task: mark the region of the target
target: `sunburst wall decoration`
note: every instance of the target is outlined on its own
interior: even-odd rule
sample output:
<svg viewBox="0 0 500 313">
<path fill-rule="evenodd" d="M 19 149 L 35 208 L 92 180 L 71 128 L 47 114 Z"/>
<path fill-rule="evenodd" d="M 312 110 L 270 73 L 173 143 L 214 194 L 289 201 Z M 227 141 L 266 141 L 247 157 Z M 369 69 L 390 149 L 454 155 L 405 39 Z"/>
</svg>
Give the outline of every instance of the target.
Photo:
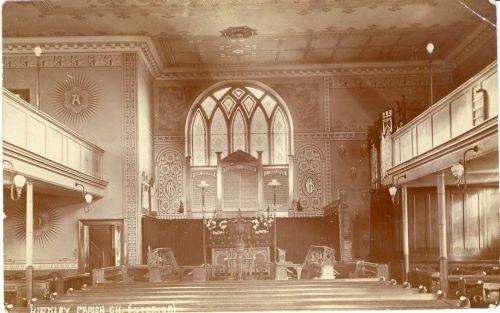
<svg viewBox="0 0 500 313">
<path fill-rule="evenodd" d="M 57 114 L 64 119 L 73 123 L 79 123 L 91 118 L 96 114 L 99 104 L 99 98 L 100 94 L 95 82 L 81 75 L 75 77 L 68 75 L 67 79 L 64 80 L 57 83 L 53 91 L 53 104 Z"/>
<path fill-rule="evenodd" d="M 45 246 L 50 242 L 55 240 L 61 228 L 61 217 L 57 209 L 49 199 L 35 199 L 33 205 L 33 236 L 35 245 L 41 246 Z M 25 208 L 21 206 L 16 206 L 15 210 L 12 215 L 12 227 L 15 238 L 19 240 L 25 240 L 26 236 L 26 215 Z"/>
</svg>

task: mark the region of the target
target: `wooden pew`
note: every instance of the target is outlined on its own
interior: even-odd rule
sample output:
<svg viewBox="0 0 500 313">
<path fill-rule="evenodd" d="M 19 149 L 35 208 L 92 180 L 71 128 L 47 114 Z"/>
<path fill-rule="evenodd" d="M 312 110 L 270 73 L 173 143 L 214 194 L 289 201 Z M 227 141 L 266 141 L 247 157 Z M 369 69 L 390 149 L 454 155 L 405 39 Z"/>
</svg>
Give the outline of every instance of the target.
<svg viewBox="0 0 500 313">
<path fill-rule="evenodd" d="M 92 283 L 92 277 L 90 273 L 82 273 L 84 274 L 79 274 L 67 276 L 56 280 L 55 291 L 60 295 L 65 293 L 71 288 L 74 290 L 80 290 L 84 284 L 85 285 L 90 286 Z"/>
<path fill-rule="evenodd" d="M 486 307 L 489 305 L 499 301 L 500 275 L 454 275 L 448 277 L 449 285 L 449 292 L 450 298 L 454 298 L 456 299 L 463 296 L 468 298 L 471 302 L 471 307 Z"/>
<path fill-rule="evenodd" d="M 440 275 L 439 272 L 426 269 L 416 268 L 409 271 L 408 280 L 411 286 L 415 287 L 421 285 L 425 287 L 429 293 L 436 293 L 439 289 L 439 284 L 440 280 L 439 279 Z"/>
</svg>

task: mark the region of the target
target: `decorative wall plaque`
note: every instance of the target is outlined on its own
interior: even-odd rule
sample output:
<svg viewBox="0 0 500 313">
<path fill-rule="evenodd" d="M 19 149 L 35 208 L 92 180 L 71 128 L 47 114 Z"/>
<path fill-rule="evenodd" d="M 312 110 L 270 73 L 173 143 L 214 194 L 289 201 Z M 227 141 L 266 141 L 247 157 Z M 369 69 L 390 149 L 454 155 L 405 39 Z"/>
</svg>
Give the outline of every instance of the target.
<svg viewBox="0 0 500 313">
<path fill-rule="evenodd" d="M 299 150 L 297 157 L 299 189 L 300 205 L 306 209 L 320 210 L 322 206 L 322 174 L 323 170 L 322 161 L 322 155 L 320 149 L 312 145 L 308 145 Z"/>
<path fill-rule="evenodd" d="M 38 246 L 45 246 L 56 239 L 61 229 L 61 217 L 56 206 L 53 205 L 53 201 L 43 198 L 35 198 L 33 205 L 33 234 L 34 244 Z M 17 206 L 11 218 L 12 228 L 13 234 L 17 240 L 26 240 L 26 210 L 24 206 Z"/>
<path fill-rule="evenodd" d="M 78 76 L 74 77 L 70 75 L 66 79 L 57 83 L 53 91 L 53 100 L 52 102 L 58 115 L 70 122 L 75 123 L 79 123 L 89 119 L 94 116 L 98 108 L 99 102 L 99 92 L 95 83 L 95 82 L 83 76 Z"/>
<path fill-rule="evenodd" d="M 161 154 L 158 159 L 157 172 L 159 183 L 159 215 L 178 213 L 180 207 L 183 194 L 183 165 L 182 161 L 183 159 L 181 153 L 177 151 L 168 149 Z"/>
</svg>

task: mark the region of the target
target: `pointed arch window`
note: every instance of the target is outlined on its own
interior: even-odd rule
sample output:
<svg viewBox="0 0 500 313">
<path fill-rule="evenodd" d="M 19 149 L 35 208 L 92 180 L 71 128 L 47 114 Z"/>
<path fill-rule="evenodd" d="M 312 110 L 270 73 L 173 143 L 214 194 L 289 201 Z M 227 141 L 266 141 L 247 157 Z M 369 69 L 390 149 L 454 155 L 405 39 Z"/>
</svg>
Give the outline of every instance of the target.
<svg viewBox="0 0 500 313">
<path fill-rule="evenodd" d="M 215 88 L 194 104 L 194 114 L 191 118 L 187 135 L 187 146 L 192 159 L 192 166 L 216 166 L 216 152 L 221 152 L 223 157 L 237 150 L 242 150 L 256 157 L 258 156 L 257 151 L 263 151 L 262 157 L 263 164 L 288 164 L 288 156 L 291 152 L 291 131 L 290 122 L 286 112 L 285 104 L 281 102 L 271 93 L 264 89 L 253 84 L 246 85 L 242 84 L 233 84 Z"/>
<path fill-rule="evenodd" d="M 241 110 L 237 110 L 236 113 L 233 124 L 232 125 L 232 151 L 242 150 L 243 151 L 247 151 L 246 146 L 246 140 L 247 134 L 245 122 L 243 115 L 241 112 Z"/>
<path fill-rule="evenodd" d="M 192 162 L 194 166 L 201 165 L 206 165 L 206 129 L 204 120 L 202 115 L 200 111 L 198 111 L 195 116 L 192 128 Z"/>
<path fill-rule="evenodd" d="M 287 127 L 284 116 L 280 109 L 275 112 L 272 127 L 273 152 L 273 164 L 287 164 L 288 158 L 288 134 Z"/>
<path fill-rule="evenodd" d="M 222 152 L 221 156 L 222 158 L 227 155 L 228 147 L 227 126 L 226 121 L 222 112 L 220 109 L 217 109 L 213 117 L 210 130 L 210 165 L 216 165 L 217 161 L 216 152 Z"/>
</svg>

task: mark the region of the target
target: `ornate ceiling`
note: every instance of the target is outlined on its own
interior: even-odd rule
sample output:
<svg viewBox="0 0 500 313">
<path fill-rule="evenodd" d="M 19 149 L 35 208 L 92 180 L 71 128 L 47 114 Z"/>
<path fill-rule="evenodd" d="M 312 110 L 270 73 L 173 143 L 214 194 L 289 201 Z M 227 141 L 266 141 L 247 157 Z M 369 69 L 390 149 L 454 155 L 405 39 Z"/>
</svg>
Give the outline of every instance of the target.
<svg viewBox="0 0 500 313">
<path fill-rule="evenodd" d="M 7 2 L 3 8 L 3 33 L 4 37 L 90 36 L 138 35 L 151 37 L 166 68 L 189 68 L 255 65 L 325 64 L 361 62 L 411 61 L 426 59 L 425 45 L 431 40 L 436 46 L 434 58 L 442 59 L 466 37 L 484 22 L 455 0 L 189 0 L 54 0 L 50 1 Z M 495 9 L 487 0 L 462 0 L 477 12 L 495 22 Z M 257 31 L 246 38 L 233 39 L 221 36 L 221 32 L 229 28 L 245 26 Z M 485 30 L 494 33 L 494 27 L 488 26 Z"/>
</svg>

